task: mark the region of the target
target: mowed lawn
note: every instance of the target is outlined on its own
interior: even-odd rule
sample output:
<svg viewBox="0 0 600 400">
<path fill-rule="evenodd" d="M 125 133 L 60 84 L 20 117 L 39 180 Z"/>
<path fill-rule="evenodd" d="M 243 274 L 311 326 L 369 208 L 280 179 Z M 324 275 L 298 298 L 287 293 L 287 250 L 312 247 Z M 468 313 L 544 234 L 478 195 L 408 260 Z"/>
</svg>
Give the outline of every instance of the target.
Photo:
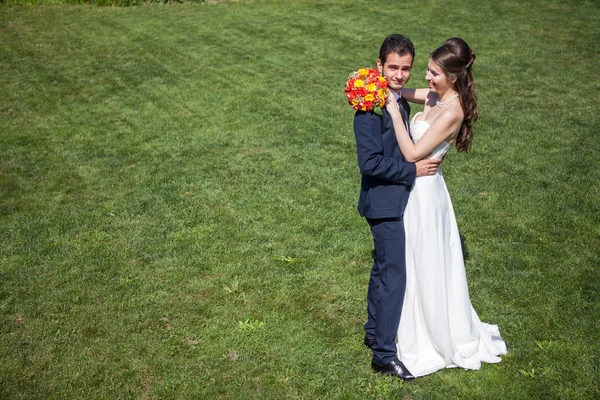
<svg viewBox="0 0 600 400">
<path fill-rule="evenodd" d="M 0 6 L 0 399 L 366 399 L 592 399 L 600 397 L 600 179 L 599 110 L 600 8 L 595 1 L 432 1 L 251 0 L 133 7 L 129 8 L 61 5 Z M 374 66 L 382 39 L 392 31 L 409 35 L 418 50 L 410 86 L 423 86 L 428 54 L 448 37 L 462 36 L 476 52 L 475 71 L 480 113 L 471 154 L 451 152 L 442 165 L 464 244 L 471 300 L 483 321 L 498 324 L 510 350 L 501 363 L 470 371 L 451 369 L 408 383 L 371 373 L 369 351 L 361 345 L 373 239 L 356 209 L 360 181 L 352 125 L 353 112 L 343 96 L 344 81 L 353 69 Z"/>
</svg>

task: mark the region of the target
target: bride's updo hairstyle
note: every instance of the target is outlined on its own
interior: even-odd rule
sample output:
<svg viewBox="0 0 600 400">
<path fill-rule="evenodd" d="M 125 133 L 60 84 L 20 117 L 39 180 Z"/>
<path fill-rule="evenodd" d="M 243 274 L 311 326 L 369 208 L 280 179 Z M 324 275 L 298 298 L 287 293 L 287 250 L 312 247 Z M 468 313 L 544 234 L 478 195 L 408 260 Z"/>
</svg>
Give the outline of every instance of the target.
<svg viewBox="0 0 600 400">
<path fill-rule="evenodd" d="M 475 55 L 465 41 L 460 38 L 451 38 L 443 42 L 445 43 L 431 53 L 431 59 L 442 68 L 446 76 L 450 79 L 456 78 L 454 85 L 454 89 L 458 93 L 464 114 L 464 119 L 456 140 L 456 147 L 458 151 L 469 151 L 473 140 L 472 125 L 477 120 L 478 114 L 475 91 L 475 83 L 472 73 L 472 66 L 475 59 Z"/>
</svg>

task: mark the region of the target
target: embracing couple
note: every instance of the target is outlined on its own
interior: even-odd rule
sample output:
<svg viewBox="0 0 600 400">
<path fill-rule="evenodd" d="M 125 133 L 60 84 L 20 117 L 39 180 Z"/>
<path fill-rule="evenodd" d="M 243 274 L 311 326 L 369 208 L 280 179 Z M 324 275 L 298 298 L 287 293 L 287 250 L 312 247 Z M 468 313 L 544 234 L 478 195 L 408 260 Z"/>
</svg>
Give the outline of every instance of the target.
<svg viewBox="0 0 600 400">
<path fill-rule="evenodd" d="M 499 354 L 506 354 L 506 347 L 499 334 L 498 327 L 480 321 L 469 299 L 461 242 L 448 190 L 438 167 L 453 143 L 459 151 L 469 151 L 472 140 L 472 125 L 478 117 L 472 69 L 475 56 L 465 41 L 459 38 L 451 38 L 430 54 L 426 75 L 429 87 L 425 89 L 408 89 L 403 87 L 410 78 L 415 52 L 412 42 L 402 35 L 394 34 L 387 37 L 382 44 L 377 62 L 379 72 L 388 80 L 388 101 L 380 116 L 372 111 L 357 111 L 354 120 L 359 166 L 362 178 L 358 210 L 366 219 L 373 235 L 375 250 L 367 297 L 368 319 L 364 326 L 365 332 L 364 344 L 373 351 L 372 368 L 377 372 L 394 375 L 405 380 L 429 374 L 447 367 L 479 369 L 482 362 L 500 362 Z M 410 107 L 407 101 L 424 105 L 423 112 L 417 113 L 409 124 Z"/>
</svg>

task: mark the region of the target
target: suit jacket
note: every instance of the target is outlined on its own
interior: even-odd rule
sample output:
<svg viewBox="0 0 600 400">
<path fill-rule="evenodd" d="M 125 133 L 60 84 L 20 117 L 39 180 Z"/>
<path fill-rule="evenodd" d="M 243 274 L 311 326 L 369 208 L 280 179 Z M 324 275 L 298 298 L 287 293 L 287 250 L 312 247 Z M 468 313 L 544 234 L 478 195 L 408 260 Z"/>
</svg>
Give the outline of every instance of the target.
<svg viewBox="0 0 600 400">
<path fill-rule="evenodd" d="M 382 117 L 372 112 L 357 111 L 354 120 L 354 129 L 357 147 L 358 165 L 362 175 L 358 209 L 360 215 L 370 219 L 393 218 L 402 217 L 407 203 L 410 190 L 416 178 L 416 169 L 415 164 L 406 162 L 399 148 L 396 138 L 391 117 L 385 108 L 382 108 Z M 402 99 L 401 104 L 406 117 L 410 109 L 406 100 Z"/>
</svg>

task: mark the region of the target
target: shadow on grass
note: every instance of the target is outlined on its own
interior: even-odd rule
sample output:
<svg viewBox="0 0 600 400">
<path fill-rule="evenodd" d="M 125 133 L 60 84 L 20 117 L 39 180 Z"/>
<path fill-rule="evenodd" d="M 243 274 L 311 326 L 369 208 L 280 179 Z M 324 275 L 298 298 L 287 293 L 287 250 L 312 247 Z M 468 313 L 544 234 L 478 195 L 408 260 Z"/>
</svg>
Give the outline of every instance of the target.
<svg viewBox="0 0 600 400">
<path fill-rule="evenodd" d="M 466 239 L 464 235 L 460 234 L 459 233 L 461 244 L 461 245 L 463 256 L 465 263 L 466 263 L 469 258 L 469 254 L 466 242 Z"/>
</svg>

